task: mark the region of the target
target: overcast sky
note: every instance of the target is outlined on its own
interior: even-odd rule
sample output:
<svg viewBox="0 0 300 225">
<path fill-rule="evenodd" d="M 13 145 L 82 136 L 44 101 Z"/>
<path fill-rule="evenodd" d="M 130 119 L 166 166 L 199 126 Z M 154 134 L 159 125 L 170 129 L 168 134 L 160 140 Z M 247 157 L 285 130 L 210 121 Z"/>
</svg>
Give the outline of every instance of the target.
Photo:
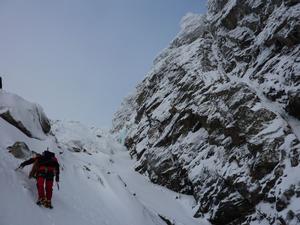
<svg viewBox="0 0 300 225">
<path fill-rule="evenodd" d="M 206 12 L 206 0 L 47 0 L 0 0 L 0 74 L 3 78 L 4 89 L 22 96 L 26 99 L 41 104 L 50 119 L 78 120 L 90 126 L 110 127 L 113 115 L 120 105 L 123 98 L 133 91 L 136 85 L 143 79 L 150 68 L 154 59 L 163 48 L 167 47 L 179 30 L 180 19 L 188 12 L 201 13 Z"/>
</svg>

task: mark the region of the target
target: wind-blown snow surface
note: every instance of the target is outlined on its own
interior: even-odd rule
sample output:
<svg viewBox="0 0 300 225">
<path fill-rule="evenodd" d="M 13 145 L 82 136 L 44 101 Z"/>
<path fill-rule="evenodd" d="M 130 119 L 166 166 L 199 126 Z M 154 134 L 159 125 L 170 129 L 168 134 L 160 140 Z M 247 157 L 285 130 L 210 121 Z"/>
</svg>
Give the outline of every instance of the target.
<svg viewBox="0 0 300 225">
<path fill-rule="evenodd" d="M 191 225 L 208 224 L 207 222 L 192 217 L 192 207 L 195 203 L 193 199 L 187 196 L 178 194 L 149 182 L 147 178 L 136 173 L 133 169 L 133 164 L 126 150 L 105 132 L 94 128 L 90 129 L 77 122 L 62 122 L 56 121 L 52 126 L 52 131 L 56 136 L 49 135 L 42 140 L 30 138 L 21 131 L 1 118 L 0 120 L 0 225 L 111 225 L 166 225 L 159 215 L 169 220 L 176 225 Z M 54 186 L 53 210 L 42 208 L 35 204 L 37 197 L 35 180 L 27 178 L 30 166 L 18 171 L 13 171 L 22 162 L 7 151 L 7 147 L 12 145 L 17 141 L 25 142 L 31 150 L 40 153 L 48 147 L 55 152 L 61 166 L 61 174 L 60 191 Z M 21 105 L 12 104 L 13 108 L 22 112 L 27 102 L 23 99 Z M 82 150 L 77 152 L 72 149 L 74 143 L 81 143 Z"/>
</svg>

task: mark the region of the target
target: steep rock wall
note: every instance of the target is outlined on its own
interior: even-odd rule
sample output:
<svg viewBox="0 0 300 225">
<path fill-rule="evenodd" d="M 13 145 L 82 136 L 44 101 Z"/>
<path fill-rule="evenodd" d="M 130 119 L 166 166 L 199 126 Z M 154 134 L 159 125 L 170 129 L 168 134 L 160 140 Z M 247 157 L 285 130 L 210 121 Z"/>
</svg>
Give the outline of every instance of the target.
<svg viewBox="0 0 300 225">
<path fill-rule="evenodd" d="M 120 110 L 115 115 L 113 132 L 127 131 L 127 135 L 125 144 L 138 161 L 136 170 L 149 176 L 152 181 L 179 192 L 193 194 L 198 202 L 198 208 L 195 216 L 208 216 L 213 224 L 273 224 L 277 223 L 296 224 L 300 222 L 300 176 L 299 153 L 300 123 L 299 119 L 300 105 L 300 5 L 298 0 L 221 0 L 210 0 L 208 13 L 204 15 L 188 14 L 182 21 L 182 30 L 167 48 L 155 59 L 153 68 L 144 80 L 137 87 L 135 93 L 125 99 Z"/>
</svg>

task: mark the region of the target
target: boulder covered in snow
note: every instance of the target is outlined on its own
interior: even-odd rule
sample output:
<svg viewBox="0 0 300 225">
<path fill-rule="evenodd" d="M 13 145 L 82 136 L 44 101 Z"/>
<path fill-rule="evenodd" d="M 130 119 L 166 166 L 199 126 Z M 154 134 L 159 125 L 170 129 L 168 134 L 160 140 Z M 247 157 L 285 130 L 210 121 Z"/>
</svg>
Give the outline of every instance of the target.
<svg viewBox="0 0 300 225">
<path fill-rule="evenodd" d="M 299 101 L 300 85 L 299 79 L 300 69 L 300 34 L 299 29 L 300 7 L 299 1 L 225 0 L 209 0 L 209 12 L 205 15 L 188 14 L 182 21 L 182 30 L 170 45 L 157 58 L 152 69 L 147 76 L 137 87 L 135 93 L 126 98 L 120 109 L 116 114 L 112 131 L 118 133 L 126 131 L 126 139 L 125 144 L 138 161 L 136 170 L 149 176 L 151 180 L 178 192 L 193 194 L 198 203 L 198 209 L 194 216 L 207 216 L 213 224 L 272 224 L 276 222 L 284 224 L 298 224 L 299 204 L 300 199 L 295 190 L 300 189 L 300 141 Z"/>
<path fill-rule="evenodd" d="M 44 139 L 45 135 L 49 133 L 51 128 L 49 120 L 45 114 L 42 108 L 37 104 L 31 103 L 16 95 L 0 90 L 0 117 L 5 120 L 9 123 L 17 128 L 29 137 L 40 139 Z"/>
<path fill-rule="evenodd" d="M 11 154 L 15 157 L 19 159 L 25 159 L 30 157 L 34 154 L 33 153 L 29 148 L 26 143 L 22 142 L 14 142 L 16 143 L 11 146 L 7 147 L 7 148 Z"/>
</svg>

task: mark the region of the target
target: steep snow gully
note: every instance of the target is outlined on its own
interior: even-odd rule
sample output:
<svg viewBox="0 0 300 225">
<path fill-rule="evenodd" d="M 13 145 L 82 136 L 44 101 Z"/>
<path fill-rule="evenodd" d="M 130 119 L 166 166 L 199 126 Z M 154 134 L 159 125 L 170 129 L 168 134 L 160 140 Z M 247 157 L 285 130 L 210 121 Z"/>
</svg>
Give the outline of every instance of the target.
<svg viewBox="0 0 300 225">
<path fill-rule="evenodd" d="M 195 201 L 192 197 L 176 193 L 157 185 L 151 183 L 147 177 L 141 175 L 134 171 L 134 161 L 130 159 L 127 150 L 117 142 L 105 131 L 94 128 L 88 128 L 77 122 L 64 122 L 56 121 L 51 124 L 52 129 L 48 134 L 34 130 L 40 139 L 30 137 L 15 126 L 4 119 L 0 117 L 0 225 L 121 225 L 164 225 L 168 224 L 183 225 L 190 225 L 209 224 L 205 220 L 192 218 Z M 48 147 L 55 152 L 61 166 L 61 175 L 60 190 L 54 185 L 53 210 L 42 208 L 35 204 L 37 197 L 35 180 L 27 178 L 30 167 L 26 167 L 22 170 L 15 171 L 19 164 L 35 152 L 40 153 Z M 10 99 L 10 108 L 6 107 L 0 102 L 1 114 L 10 110 L 15 110 L 14 120 L 29 125 L 28 130 L 32 127 L 39 127 L 39 123 L 37 110 L 30 110 L 34 105 L 17 96 L 0 90 L 0 99 Z M 25 143 L 17 148 L 14 143 Z M 26 113 L 31 113 L 31 117 L 25 117 Z M 30 122 L 27 118 L 33 118 Z M 8 146 L 12 146 L 9 151 Z"/>
</svg>

